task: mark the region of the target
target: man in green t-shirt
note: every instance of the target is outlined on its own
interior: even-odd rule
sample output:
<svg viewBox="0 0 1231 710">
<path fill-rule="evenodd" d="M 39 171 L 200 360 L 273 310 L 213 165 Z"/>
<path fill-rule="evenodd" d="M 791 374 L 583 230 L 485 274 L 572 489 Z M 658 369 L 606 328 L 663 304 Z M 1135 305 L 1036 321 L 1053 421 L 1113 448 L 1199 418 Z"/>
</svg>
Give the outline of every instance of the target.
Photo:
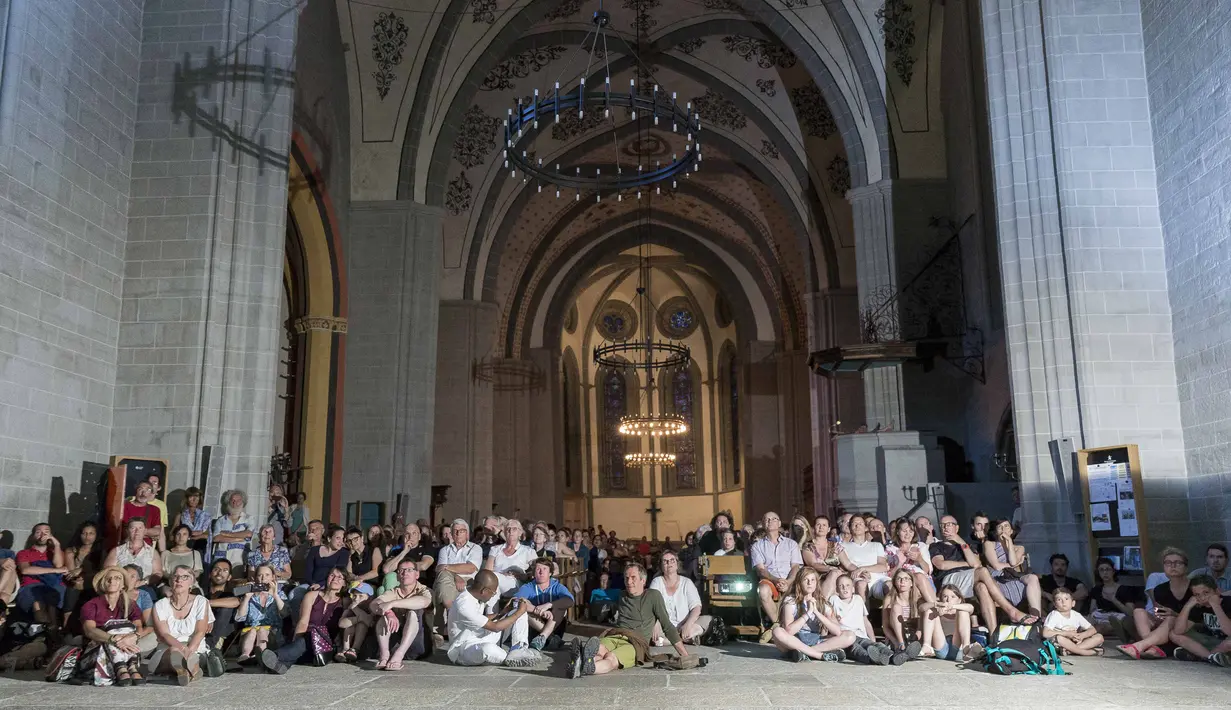
<svg viewBox="0 0 1231 710">
<path fill-rule="evenodd" d="M 618 608 L 620 628 L 602 638 L 589 638 L 585 644 L 575 643 L 569 671 L 570 679 L 585 675 L 600 675 L 636 665 L 636 648 L 627 636 L 619 634 L 620 630 L 627 630 L 638 635 L 643 639 L 650 640 L 656 621 L 661 627 L 663 632 L 681 658 L 687 657 L 688 653 L 675 627 L 671 622 L 662 597 L 657 590 L 647 589 L 647 572 L 641 564 L 631 563 L 625 569 L 625 592 L 620 601 Z"/>
</svg>

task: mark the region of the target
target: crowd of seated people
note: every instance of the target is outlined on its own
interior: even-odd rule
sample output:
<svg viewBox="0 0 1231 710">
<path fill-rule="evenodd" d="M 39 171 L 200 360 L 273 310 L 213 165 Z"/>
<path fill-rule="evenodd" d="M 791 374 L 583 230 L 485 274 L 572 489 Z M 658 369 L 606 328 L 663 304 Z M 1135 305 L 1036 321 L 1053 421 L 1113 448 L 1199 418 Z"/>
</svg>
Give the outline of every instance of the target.
<svg viewBox="0 0 1231 710">
<path fill-rule="evenodd" d="M 1118 638 L 1117 651 L 1131 659 L 1173 658 L 1231 666 L 1231 581 L 1224 544 L 1209 545 L 1203 567 L 1189 571 L 1187 554 L 1173 547 L 1161 551 L 1162 575 L 1142 588 L 1123 584 L 1113 559 L 1098 559 L 1091 582 L 1069 576 L 1069 558 L 1055 553 L 1042 576 L 1033 574 L 1012 522 L 975 514 L 965 535 L 953 516 L 882 521 L 873 515 L 791 516 L 789 529 L 773 511 L 741 529 L 726 512 L 674 543 L 621 539 L 615 531 L 559 528 L 549 522 L 488 516 L 473 526 L 461 518 L 433 530 L 425 521 L 346 529 L 309 518 L 308 510 L 273 488 L 267 511 L 251 516 L 243 492 L 227 492 L 222 516 L 210 521 L 197 489 L 188 489 L 181 512 L 169 520 L 151 497 L 155 485 L 143 483 L 126 509 L 138 515 L 124 521 L 119 544 L 108 549 L 98 525 L 84 522 L 63 547 L 48 524 L 35 525 L 21 551 L 0 551 L 0 597 L 7 605 L 0 663 L 25 643 L 53 667 L 75 653 L 72 680 L 129 687 L 162 676 L 182 685 L 228 672 L 286 673 L 295 665 L 355 664 L 395 672 L 438 651 L 456 665 L 536 666 L 543 652 L 560 649 L 571 620 L 584 619 L 607 627 L 601 636 L 572 642 L 568 665 L 570 677 L 611 673 L 668 653 L 680 664 L 701 663 L 688 645 L 725 643 L 727 636 L 721 610 L 706 607 L 706 558 L 740 556 L 750 581 L 749 608 L 761 618 L 761 639 L 798 663 L 812 660 L 896 666 L 923 658 L 974 663 L 999 623 L 1037 624 L 1065 655 L 1102 655 L 1105 639 Z"/>
</svg>

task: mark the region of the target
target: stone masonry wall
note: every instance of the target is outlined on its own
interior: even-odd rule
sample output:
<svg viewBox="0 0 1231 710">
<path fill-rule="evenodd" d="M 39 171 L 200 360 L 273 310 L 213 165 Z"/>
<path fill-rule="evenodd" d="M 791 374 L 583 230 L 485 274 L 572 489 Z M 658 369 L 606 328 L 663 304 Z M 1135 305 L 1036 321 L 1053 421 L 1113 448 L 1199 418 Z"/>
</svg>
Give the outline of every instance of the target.
<svg viewBox="0 0 1231 710">
<path fill-rule="evenodd" d="M 49 519 L 56 523 L 66 506 L 78 508 L 82 461 L 106 462 L 108 456 L 125 249 L 142 20 L 141 0 L 14 0 L 0 2 L 0 10 L 9 9 L 0 93 L 0 528 L 13 530 L 19 542 L 34 523 Z"/>
<path fill-rule="evenodd" d="M 1231 16 L 1226 3 L 1215 0 L 1141 0 L 1141 13 L 1150 114 L 1154 128 L 1154 151 L 1174 334 L 1175 366 L 1188 465 L 1190 514 L 1199 543 L 1231 540 L 1231 270 L 1231 83 Z M 1203 551 L 1194 547 L 1189 554 L 1200 556 Z"/>
</svg>

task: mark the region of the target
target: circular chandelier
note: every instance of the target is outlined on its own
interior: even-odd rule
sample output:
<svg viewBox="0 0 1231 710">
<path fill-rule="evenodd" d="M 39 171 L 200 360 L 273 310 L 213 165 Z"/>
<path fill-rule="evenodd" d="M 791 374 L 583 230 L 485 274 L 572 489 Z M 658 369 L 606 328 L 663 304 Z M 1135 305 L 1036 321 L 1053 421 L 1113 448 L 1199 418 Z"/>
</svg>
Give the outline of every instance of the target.
<svg viewBox="0 0 1231 710">
<path fill-rule="evenodd" d="M 653 186 L 660 192 L 663 182 L 670 180 L 673 188 L 677 186 L 676 177 L 697 171 L 701 162 L 700 117 L 689 101 L 679 106 L 676 92 L 667 92 L 654 82 L 652 73 L 629 42 L 616 33 L 610 33 L 623 43 L 642 81 L 631 78 L 627 93 L 614 88 L 609 61 L 608 32 L 612 16 L 600 6 L 593 16 L 593 26 L 579 47 L 584 55 L 588 43 L 588 57 L 576 89 L 563 90 L 559 80 L 542 92 L 536 88 L 532 97 L 518 98 L 514 107 L 509 107 L 505 125 L 504 165 L 515 179 L 520 172 L 524 183 L 534 178 L 541 193 L 544 185 L 554 185 L 559 198 L 561 188 L 575 189 L 578 201 L 582 191 L 594 192 L 600 202 L 604 192 L 615 193 L 621 201 L 625 191 L 637 190 L 639 200 L 642 188 Z M 673 153 L 670 162 L 656 161 L 654 165 L 623 165 L 617 148 L 614 168 L 569 166 L 540 157 L 534 145 L 541 123 L 560 124 L 562 113 L 585 125 L 587 112 L 601 113 L 602 119 L 614 130 L 613 108 L 624 108 L 631 122 L 671 128 L 674 133 L 685 134 L 684 153 Z M 586 81 L 594 64 L 596 52 L 600 52 L 605 71 L 596 81 Z"/>
<path fill-rule="evenodd" d="M 657 465 L 660 466 L 673 466 L 676 461 L 676 455 L 672 453 L 660 452 L 637 452 L 624 454 L 624 460 L 626 465 L 644 467 Z"/>
<path fill-rule="evenodd" d="M 653 414 L 647 415 L 635 414 L 622 416 L 619 421 L 618 432 L 622 435 L 635 437 L 648 436 L 652 437 L 681 435 L 687 433 L 689 429 L 688 422 L 683 416 L 676 414 Z"/>
<path fill-rule="evenodd" d="M 617 369 L 632 368 L 641 369 L 652 375 L 654 371 L 685 367 L 690 361 L 690 347 L 670 341 L 652 341 L 648 338 L 643 341 L 627 341 L 611 343 L 594 347 L 594 362 L 601 367 Z M 641 361 L 635 363 L 628 356 Z"/>
</svg>

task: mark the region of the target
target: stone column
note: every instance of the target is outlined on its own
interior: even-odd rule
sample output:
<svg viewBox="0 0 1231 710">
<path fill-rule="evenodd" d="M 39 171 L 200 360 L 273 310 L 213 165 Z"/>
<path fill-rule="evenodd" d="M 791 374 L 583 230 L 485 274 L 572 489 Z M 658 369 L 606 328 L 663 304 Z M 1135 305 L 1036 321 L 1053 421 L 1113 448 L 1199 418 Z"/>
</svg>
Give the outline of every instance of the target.
<svg viewBox="0 0 1231 710">
<path fill-rule="evenodd" d="M 476 377 L 476 366 L 492 355 L 499 313 L 496 304 L 470 300 L 445 300 L 440 303 L 440 327 L 437 353 L 436 418 L 441 424 L 435 431 L 433 484 L 451 486 L 440 516 L 449 520 L 459 517 L 470 519 L 489 513 L 493 502 L 492 473 L 493 439 L 493 394 L 491 381 Z"/>
<path fill-rule="evenodd" d="M 350 288 L 347 368 L 345 386 L 342 502 L 385 502 L 391 511 L 399 493 L 410 502 L 405 511 L 408 520 L 429 516 L 435 415 L 442 223 L 441 210 L 410 201 L 352 202 L 347 266 Z"/>
<path fill-rule="evenodd" d="M 203 445 L 223 445 L 226 450 L 224 487 L 247 490 L 250 510 L 262 510 L 272 443 L 273 407 L 279 360 L 279 317 L 285 237 L 287 162 L 291 124 L 292 82 L 297 6 L 288 0 L 249 0 L 187 14 L 150 2 L 142 19 L 141 65 L 121 319 L 111 449 L 118 454 L 167 458 L 170 462 L 169 490 L 199 482 L 199 458 Z"/>
<path fill-rule="evenodd" d="M 784 499 L 784 482 L 788 474 L 787 458 L 781 436 L 783 413 L 781 407 L 777 344 L 769 341 L 754 341 L 747 345 L 747 357 L 741 359 L 747 363 L 746 395 L 742 392 L 747 425 L 743 434 L 745 444 L 744 467 L 746 519 L 755 520 L 768 510 L 774 510 L 785 516 L 789 511 L 780 510 Z"/>
<path fill-rule="evenodd" d="M 501 515 L 510 516 L 517 510 L 523 518 L 558 520 L 563 513 L 563 458 L 560 413 L 555 405 L 559 400 L 559 354 L 547 349 L 537 348 L 530 350 L 528 359 L 501 359 L 496 363 L 504 374 L 500 375 L 494 396 L 492 485 L 493 499 Z"/>
<path fill-rule="evenodd" d="M 1049 458 L 1048 442 L 1068 436 L 1080 448 L 1133 443 L 1140 444 L 1154 545 L 1183 540 L 1187 520 L 1186 477 L 1172 346 L 1170 308 L 1158 213 L 1139 12 L 1135 2 L 1042 3 L 1038 0 L 982 0 L 999 244 L 1024 517 L 1023 537 L 1038 554 L 1049 548 L 1084 553 L 1085 538 Z"/>
<path fill-rule="evenodd" d="M 855 233 L 858 298 L 861 327 L 865 317 L 874 313 L 885 318 L 881 321 L 889 326 L 880 333 L 881 340 L 898 339 L 896 304 L 881 309 L 898 291 L 897 254 L 893 229 L 893 195 L 890 181 L 885 180 L 874 184 L 852 189 L 845 195 L 852 206 Z M 867 370 L 863 375 L 866 421 L 870 430 L 878 424 L 899 429 L 906 427 L 901 367 L 895 366 Z"/>
<path fill-rule="evenodd" d="M 814 498 L 813 505 L 817 514 L 829 514 L 835 502 L 838 483 L 838 467 L 832 432 L 835 426 L 853 427 L 864 421 L 864 399 L 861 378 L 855 375 L 828 378 L 812 374 L 809 381 L 811 416 L 811 438 Z M 813 352 L 845 343 L 858 342 L 858 298 L 853 289 L 831 289 L 824 292 L 807 294 L 809 351 Z"/>
</svg>

